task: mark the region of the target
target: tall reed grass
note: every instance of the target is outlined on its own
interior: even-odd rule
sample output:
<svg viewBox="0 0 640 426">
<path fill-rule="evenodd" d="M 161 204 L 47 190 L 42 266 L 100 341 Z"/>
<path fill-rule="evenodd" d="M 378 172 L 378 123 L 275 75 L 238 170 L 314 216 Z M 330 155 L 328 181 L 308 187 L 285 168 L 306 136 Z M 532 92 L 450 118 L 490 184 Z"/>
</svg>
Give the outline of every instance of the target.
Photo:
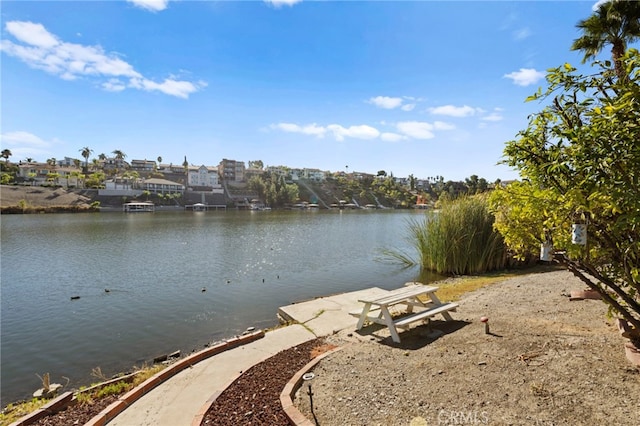
<svg viewBox="0 0 640 426">
<path fill-rule="evenodd" d="M 463 197 L 452 201 L 443 202 L 439 211 L 428 212 L 423 219 L 409 221 L 410 239 L 418 254 L 419 259 L 415 260 L 405 254 L 386 251 L 386 255 L 408 266 L 419 264 L 422 269 L 444 274 L 469 275 L 504 269 L 507 264 L 507 251 L 502 237 L 493 229 L 494 217 L 489 211 L 486 196 Z"/>
</svg>

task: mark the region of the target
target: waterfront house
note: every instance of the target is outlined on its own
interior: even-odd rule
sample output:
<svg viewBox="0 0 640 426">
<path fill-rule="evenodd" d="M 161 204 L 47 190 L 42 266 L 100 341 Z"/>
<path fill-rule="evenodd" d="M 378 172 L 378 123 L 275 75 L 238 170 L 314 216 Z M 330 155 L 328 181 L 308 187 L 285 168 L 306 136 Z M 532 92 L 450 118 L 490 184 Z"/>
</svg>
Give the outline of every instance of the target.
<svg viewBox="0 0 640 426">
<path fill-rule="evenodd" d="M 222 185 L 219 183 L 218 167 L 200 165 L 202 166 L 189 166 L 188 169 L 187 184 L 190 190 L 201 191 L 210 191 L 222 189 Z"/>
<path fill-rule="evenodd" d="M 131 160 L 130 169 L 139 173 L 150 173 L 156 170 L 156 162 L 154 161 L 148 160 Z"/>
<path fill-rule="evenodd" d="M 245 167 L 244 162 L 235 160 L 223 159 L 218 166 L 218 170 L 219 176 L 223 179 L 228 182 L 243 182 L 245 179 L 244 172 L 245 174 Z"/>
<path fill-rule="evenodd" d="M 141 189 L 148 191 L 151 193 L 162 194 L 184 193 L 185 187 L 184 185 L 164 179 L 152 178 L 150 179 L 145 179 L 141 185 Z"/>
<path fill-rule="evenodd" d="M 18 175 L 19 181 L 26 182 L 36 186 L 53 185 L 65 187 L 71 186 L 82 187 L 83 183 L 80 170 L 75 167 L 60 167 L 56 165 L 52 165 L 47 163 L 33 162 L 29 163 L 22 163 L 18 164 Z"/>
<path fill-rule="evenodd" d="M 105 159 L 102 164 L 103 169 L 105 172 L 118 170 L 121 171 L 125 170 L 129 168 L 129 164 L 121 158 L 114 157 L 110 157 Z"/>
<path fill-rule="evenodd" d="M 322 171 L 318 169 L 305 168 L 304 170 L 303 168 L 303 175 L 304 179 L 305 179 L 317 182 L 324 182 L 326 177 L 326 172 Z"/>
<path fill-rule="evenodd" d="M 249 181 L 252 177 L 257 176 L 263 176 L 266 172 L 265 170 L 257 168 L 250 168 L 252 167 L 245 169 L 244 175 L 245 181 Z"/>
<path fill-rule="evenodd" d="M 62 159 L 57 161 L 57 165 L 61 167 L 77 167 L 77 164 L 84 163 L 84 162 L 78 159 L 73 158 L 69 157 L 64 157 L 63 161 Z"/>
</svg>

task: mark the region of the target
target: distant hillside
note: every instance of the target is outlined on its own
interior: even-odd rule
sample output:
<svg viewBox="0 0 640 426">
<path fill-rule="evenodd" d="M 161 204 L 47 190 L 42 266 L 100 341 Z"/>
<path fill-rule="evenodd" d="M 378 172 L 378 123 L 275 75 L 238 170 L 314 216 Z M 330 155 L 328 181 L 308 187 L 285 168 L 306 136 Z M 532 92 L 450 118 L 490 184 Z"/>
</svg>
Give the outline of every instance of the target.
<svg viewBox="0 0 640 426">
<path fill-rule="evenodd" d="M 341 200 L 350 203 L 354 201 L 358 205 L 363 206 L 371 204 L 381 207 L 387 207 L 406 208 L 415 204 L 415 196 L 408 188 L 396 184 L 386 185 L 378 182 L 337 179 L 328 179 L 322 183 L 310 182 L 299 182 L 300 190 L 300 198 L 304 201 L 316 202 L 322 205 L 322 202 L 313 200 L 314 194 L 322 201 L 328 205 L 340 202 Z"/>
<path fill-rule="evenodd" d="M 31 209 L 40 211 L 45 210 L 69 210 L 73 211 L 89 209 L 93 200 L 91 196 L 91 192 L 98 192 L 87 190 L 84 191 L 34 186 L 22 186 L 0 185 L 0 208 L 2 212 L 14 212 Z"/>
<path fill-rule="evenodd" d="M 322 209 L 343 201 L 349 203 L 354 202 L 361 206 L 372 204 L 381 207 L 407 208 L 416 203 L 415 194 L 406 187 L 393 183 L 390 179 L 385 182 L 338 179 L 328 179 L 324 182 L 298 181 L 299 200 L 319 204 Z M 39 211 L 75 211 L 89 208 L 96 200 L 102 206 L 108 208 L 119 207 L 126 198 L 118 196 L 99 196 L 96 189 L 68 189 L 37 186 L 0 185 L 0 210 L 5 213 L 15 213 Z M 154 195 L 145 197 L 156 204 L 173 205 L 181 205 L 199 202 L 218 205 L 229 204 L 231 199 L 250 200 L 257 197 L 256 192 L 248 190 L 246 183 L 227 186 L 230 194 L 217 194 L 202 192 L 188 192 L 177 198 L 168 199 Z"/>
</svg>

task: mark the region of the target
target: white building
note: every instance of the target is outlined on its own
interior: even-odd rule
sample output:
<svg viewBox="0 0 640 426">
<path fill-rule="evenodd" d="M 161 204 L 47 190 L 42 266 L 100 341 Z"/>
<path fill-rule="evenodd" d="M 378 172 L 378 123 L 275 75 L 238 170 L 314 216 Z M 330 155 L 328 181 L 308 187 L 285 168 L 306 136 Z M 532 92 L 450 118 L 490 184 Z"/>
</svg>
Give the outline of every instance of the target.
<svg viewBox="0 0 640 426">
<path fill-rule="evenodd" d="M 306 168 L 303 170 L 303 174 L 304 178 L 310 180 L 318 182 L 322 182 L 325 180 L 326 174 L 325 172 L 318 169 L 310 169 Z"/>
<path fill-rule="evenodd" d="M 222 187 L 219 181 L 218 168 L 216 167 L 202 165 L 201 167 L 191 166 L 188 169 L 188 187 L 193 188 L 204 188 L 217 189 Z"/>
<path fill-rule="evenodd" d="M 153 179 L 147 179 L 142 182 L 142 189 L 148 191 L 152 193 L 160 193 L 164 194 L 169 193 L 183 193 L 185 188 L 184 185 L 164 179 L 151 178 Z"/>
<path fill-rule="evenodd" d="M 280 176 L 283 176 L 287 179 L 293 181 L 297 181 L 301 179 L 312 180 L 312 181 L 321 182 L 325 181 L 327 172 L 316 169 L 305 168 L 303 169 L 295 168 L 291 168 L 283 166 L 270 166 L 266 168 L 267 172 L 271 173 L 275 173 Z"/>
</svg>

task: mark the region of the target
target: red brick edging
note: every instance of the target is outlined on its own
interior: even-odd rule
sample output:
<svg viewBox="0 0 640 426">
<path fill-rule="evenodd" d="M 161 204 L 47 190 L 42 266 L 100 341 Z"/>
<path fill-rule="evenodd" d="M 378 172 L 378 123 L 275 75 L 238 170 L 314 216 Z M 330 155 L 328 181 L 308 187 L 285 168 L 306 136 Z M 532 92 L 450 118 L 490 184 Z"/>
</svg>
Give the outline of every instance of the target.
<svg viewBox="0 0 640 426">
<path fill-rule="evenodd" d="M 302 376 L 318 364 L 321 360 L 337 351 L 341 350 L 344 347 L 339 347 L 318 356 L 305 365 L 301 370 L 299 370 L 285 386 L 280 397 L 281 404 L 291 424 L 297 426 L 314 426 L 316 425 L 303 415 L 296 407 L 293 402 L 294 395 L 301 386 L 303 381 Z"/>
<path fill-rule="evenodd" d="M 160 384 L 181 371 L 203 360 L 228 350 L 251 342 L 264 337 L 265 333 L 262 329 L 253 333 L 238 337 L 231 338 L 226 341 L 191 355 L 173 364 L 169 367 L 161 371 L 122 396 L 115 402 L 106 408 L 84 426 L 101 426 L 105 425 L 123 411 L 134 402 L 148 392 Z"/>
<path fill-rule="evenodd" d="M 92 426 L 104 426 L 138 399 L 160 384 L 181 371 L 205 359 L 230 349 L 246 344 L 264 337 L 265 333 L 262 329 L 253 333 L 229 339 L 226 341 L 193 354 L 182 359 L 156 374 L 120 397 L 85 424 Z M 15 422 L 9 426 L 26 426 L 31 424 L 43 417 L 56 413 L 71 402 L 74 396 L 74 392 L 65 392 L 64 394 Z M 113 381 L 123 380 L 121 377 Z"/>
<path fill-rule="evenodd" d="M 42 418 L 57 412 L 70 403 L 73 397 L 73 392 L 69 391 L 62 394 L 58 397 L 52 400 L 38 409 L 26 415 L 14 422 L 9 425 L 11 426 L 25 426 L 33 423 Z"/>
</svg>

